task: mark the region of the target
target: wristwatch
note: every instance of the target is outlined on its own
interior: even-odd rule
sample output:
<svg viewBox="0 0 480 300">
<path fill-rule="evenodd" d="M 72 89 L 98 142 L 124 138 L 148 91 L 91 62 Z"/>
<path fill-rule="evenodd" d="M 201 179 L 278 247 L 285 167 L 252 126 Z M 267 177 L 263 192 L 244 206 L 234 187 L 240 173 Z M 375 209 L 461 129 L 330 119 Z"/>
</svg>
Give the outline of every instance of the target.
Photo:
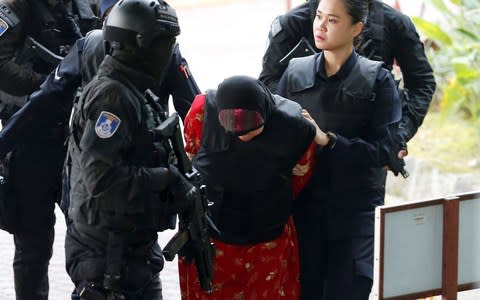
<svg viewBox="0 0 480 300">
<path fill-rule="evenodd" d="M 337 137 L 334 133 L 329 131 L 329 132 L 326 133 L 327 139 L 328 137 L 328 142 L 326 146 L 324 146 L 330 149 L 333 149 L 335 146 L 337 142 Z"/>
</svg>

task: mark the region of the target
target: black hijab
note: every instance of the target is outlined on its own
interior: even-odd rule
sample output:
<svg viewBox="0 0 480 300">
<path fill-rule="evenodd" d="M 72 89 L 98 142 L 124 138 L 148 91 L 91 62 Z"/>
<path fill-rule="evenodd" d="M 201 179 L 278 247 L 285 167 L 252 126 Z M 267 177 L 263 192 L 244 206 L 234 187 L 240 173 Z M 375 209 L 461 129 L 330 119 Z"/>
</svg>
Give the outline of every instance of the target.
<svg viewBox="0 0 480 300">
<path fill-rule="evenodd" d="M 232 76 L 219 84 L 216 95 L 216 102 L 218 113 L 218 117 L 221 124 L 227 131 L 232 132 L 237 135 L 242 135 L 259 128 L 267 122 L 271 114 L 274 104 L 273 96 L 261 81 L 248 76 Z"/>
</svg>

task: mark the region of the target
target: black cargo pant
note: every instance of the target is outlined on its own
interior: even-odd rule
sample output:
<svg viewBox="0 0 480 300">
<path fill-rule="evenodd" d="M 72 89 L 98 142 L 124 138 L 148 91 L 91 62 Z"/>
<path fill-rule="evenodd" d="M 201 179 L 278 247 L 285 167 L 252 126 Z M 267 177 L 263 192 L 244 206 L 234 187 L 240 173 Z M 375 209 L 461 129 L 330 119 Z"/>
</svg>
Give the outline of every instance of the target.
<svg viewBox="0 0 480 300">
<path fill-rule="evenodd" d="M 143 233 L 139 232 L 136 238 L 125 237 L 125 244 L 123 248 L 123 255 L 121 260 L 121 276 L 119 285 L 126 300 L 162 300 L 162 288 L 159 274 L 163 267 L 163 258 L 160 247 L 157 242 L 158 237 L 156 232 Z M 68 273 L 75 285 L 75 289 L 71 296 L 73 300 L 81 299 L 79 295 L 84 287 L 92 283 L 99 288 L 94 291 L 102 294 L 102 290 L 107 261 L 106 252 L 107 244 L 106 232 L 101 230 L 97 231 L 94 227 L 73 222 L 68 226 L 65 241 L 66 268 Z"/>
<path fill-rule="evenodd" d="M 48 274 L 49 261 L 52 255 L 52 249 L 54 238 L 55 210 L 55 203 L 59 197 L 61 179 L 61 170 L 65 153 L 62 140 L 53 142 L 28 144 L 19 146 L 12 155 L 11 168 L 11 180 L 13 187 L 12 197 L 18 206 L 18 229 L 14 234 L 15 252 L 13 265 L 16 300 L 47 300 L 49 291 Z"/>
</svg>

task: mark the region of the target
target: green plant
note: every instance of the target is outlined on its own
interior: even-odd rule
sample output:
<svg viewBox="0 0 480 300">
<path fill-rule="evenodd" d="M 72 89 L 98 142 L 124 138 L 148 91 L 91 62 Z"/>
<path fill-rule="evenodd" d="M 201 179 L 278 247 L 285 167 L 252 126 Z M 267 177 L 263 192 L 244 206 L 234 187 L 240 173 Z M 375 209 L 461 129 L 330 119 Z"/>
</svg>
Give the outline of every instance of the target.
<svg viewBox="0 0 480 300">
<path fill-rule="evenodd" d="M 480 0 L 428 0 L 439 12 L 441 17 L 436 23 L 417 17 L 412 18 L 416 26 L 427 38 L 427 51 L 434 70 L 437 82 L 437 92 L 436 96 L 441 114 L 443 118 L 452 114 L 459 114 L 477 124 L 480 119 L 480 13 Z"/>
</svg>

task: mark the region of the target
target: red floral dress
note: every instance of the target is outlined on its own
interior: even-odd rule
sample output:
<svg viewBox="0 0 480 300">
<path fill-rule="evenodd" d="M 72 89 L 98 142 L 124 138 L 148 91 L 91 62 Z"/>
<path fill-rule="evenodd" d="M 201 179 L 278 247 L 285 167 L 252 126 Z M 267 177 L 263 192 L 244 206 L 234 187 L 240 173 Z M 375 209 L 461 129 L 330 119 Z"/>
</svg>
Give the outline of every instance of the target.
<svg viewBox="0 0 480 300">
<path fill-rule="evenodd" d="M 201 289 L 194 264 L 185 262 L 183 259 L 179 259 L 179 271 L 182 300 L 248 300 L 263 299 L 274 300 L 279 299 L 292 300 L 299 299 L 299 266 L 296 234 L 292 218 L 290 218 L 282 235 L 273 241 L 249 245 L 234 245 L 226 244 L 214 239 L 216 251 L 214 262 L 213 293 L 207 294 Z M 185 119 L 184 126 L 185 142 L 185 150 L 191 156 L 195 155 L 199 150 L 201 142 L 206 95 L 199 95 L 195 99 Z M 311 174 L 294 178 L 294 194 L 297 195 L 307 182 Z M 312 162 L 313 145 L 299 162 L 303 164 Z"/>
</svg>

